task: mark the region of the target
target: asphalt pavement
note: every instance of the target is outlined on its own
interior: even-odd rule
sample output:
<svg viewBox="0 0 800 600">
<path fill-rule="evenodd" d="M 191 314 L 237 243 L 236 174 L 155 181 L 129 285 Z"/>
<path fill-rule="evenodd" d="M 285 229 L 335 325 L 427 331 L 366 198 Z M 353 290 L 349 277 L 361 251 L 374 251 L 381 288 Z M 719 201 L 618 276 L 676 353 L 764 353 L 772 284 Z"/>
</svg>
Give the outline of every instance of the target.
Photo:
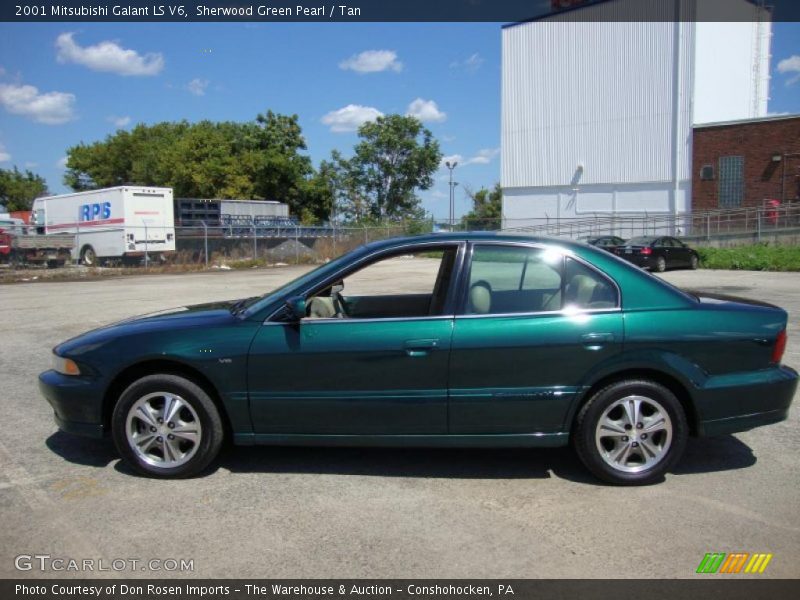
<svg viewBox="0 0 800 600">
<path fill-rule="evenodd" d="M 705 552 L 769 552 L 774 555 L 763 577 L 800 577 L 800 434 L 797 402 L 786 422 L 736 435 L 690 441 L 684 458 L 662 484 L 637 489 L 604 486 L 589 476 L 570 449 L 510 449 L 226 448 L 213 471 L 193 480 L 165 481 L 137 477 L 121 464 L 110 440 L 87 440 L 58 432 L 49 407 L 37 392 L 36 375 L 49 366 L 52 346 L 86 330 L 130 316 L 186 304 L 260 294 L 307 270 L 307 266 L 262 270 L 132 277 L 74 282 L 40 282 L 0 286 L 3 323 L 0 365 L 3 415 L 0 424 L 0 577 L 87 576 L 164 577 L 452 577 L 463 578 L 612 577 L 617 578 L 692 577 Z M 761 299 L 783 306 L 790 312 L 789 342 L 785 363 L 800 368 L 800 274 L 678 270 L 663 276 L 677 285 Z M 17 570 L 15 557 L 36 554 L 65 559 L 104 561 L 107 572 Z M 399 262 L 386 281 L 396 283 L 413 271 L 412 264 Z M 191 562 L 192 570 L 172 571 L 170 560 Z M 112 569 L 113 560 L 128 561 L 120 572 Z"/>
</svg>

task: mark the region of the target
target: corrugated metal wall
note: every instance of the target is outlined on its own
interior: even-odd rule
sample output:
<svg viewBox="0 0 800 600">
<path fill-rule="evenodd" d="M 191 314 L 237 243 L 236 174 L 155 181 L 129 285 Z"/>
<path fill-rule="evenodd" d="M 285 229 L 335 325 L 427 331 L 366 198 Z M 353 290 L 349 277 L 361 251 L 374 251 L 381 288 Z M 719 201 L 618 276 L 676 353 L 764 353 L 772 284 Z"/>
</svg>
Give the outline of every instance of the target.
<svg viewBox="0 0 800 600">
<path fill-rule="evenodd" d="M 678 143 L 685 150 L 690 142 L 691 108 L 691 64 L 694 23 L 659 22 L 572 22 L 555 18 L 508 27 L 503 32 L 502 184 L 504 188 L 592 184 L 672 181 L 675 176 L 673 160 L 675 117 L 678 109 Z M 603 11 L 607 20 L 623 5 L 653 3 L 663 8 L 665 20 L 674 14 L 676 3 L 657 0 L 620 0 L 582 9 L 589 11 Z M 678 178 L 688 177 L 689 158 L 680 156 Z M 675 43 L 682 44 L 680 72 L 675 72 Z M 675 103 L 676 83 L 684 93 Z"/>
<path fill-rule="evenodd" d="M 289 208 L 287 204 L 275 202 L 261 201 L 235 200 L 220 200 L 220 213 L 225 215 L 246 216 L 261 216 L 265 217 L 276 216 L 288 216 L 289 212 Z"/>
</svg>

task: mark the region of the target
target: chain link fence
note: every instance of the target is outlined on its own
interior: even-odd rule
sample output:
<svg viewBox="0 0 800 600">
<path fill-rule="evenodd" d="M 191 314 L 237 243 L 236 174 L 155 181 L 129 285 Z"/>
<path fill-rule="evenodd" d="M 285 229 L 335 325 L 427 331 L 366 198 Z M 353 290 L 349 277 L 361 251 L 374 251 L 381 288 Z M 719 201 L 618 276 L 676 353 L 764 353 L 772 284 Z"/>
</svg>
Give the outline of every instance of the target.
<svg viewBox="0 0 800 600">
<path fill-rule="evenodd" d="M 229 221 L 223 225 L 208 225 L 203 222 L 179 225 L 174 228 L 148 227 L 125 227 L 124 251 L 121 237 L 117 256 L 108 258 L 98 251 L 98 263 L 108 265 L 191 265 L 195 268 L 235 268 L 275 264 L 308 264 L 325 262 L 361 245 L 392 237 L 454 231 L 497 231 L 579 239 L 584 239 L 606 235 L 616 235 L 626 239 L 641 235 L 675 235 L 699 244 L 728 236 L 749 235 L 743 243 L 761 241 L 778 232 L 800 232 L 800 204 L 783 205 L 677 214 L 599 214 L 574 218 L 486 219 L 461 219 L 454 223 L 433 220 L 388 222 L 383 224 L 340 225 L 336 224 L 304 225 L 288 219 L 249 223 Z M 85 230 L 75 236 L 75 248 L 80 252 L 90 241 L 90 236 L 102 233 Z M 122 258 L 122 252 L 131 250 L 133 256 Z M 174 239 L 175 251 L 164 251 L 172 245 Z"/>
</svg>

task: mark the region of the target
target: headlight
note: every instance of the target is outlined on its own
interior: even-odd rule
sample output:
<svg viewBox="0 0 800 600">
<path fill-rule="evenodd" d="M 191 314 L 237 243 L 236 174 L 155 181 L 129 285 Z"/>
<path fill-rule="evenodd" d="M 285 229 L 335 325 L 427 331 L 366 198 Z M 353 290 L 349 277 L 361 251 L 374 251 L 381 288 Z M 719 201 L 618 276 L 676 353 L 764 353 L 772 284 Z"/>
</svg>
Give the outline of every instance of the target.
<svg viewBox="0 0 800 600">
<path fill-rule="evenodd" d="M 75 376 L 80 375 L 80 370 L 76 363 L 73 360 L 53 354 L 52 365 L 53 370 L 65 375 Z"/>
</svg>

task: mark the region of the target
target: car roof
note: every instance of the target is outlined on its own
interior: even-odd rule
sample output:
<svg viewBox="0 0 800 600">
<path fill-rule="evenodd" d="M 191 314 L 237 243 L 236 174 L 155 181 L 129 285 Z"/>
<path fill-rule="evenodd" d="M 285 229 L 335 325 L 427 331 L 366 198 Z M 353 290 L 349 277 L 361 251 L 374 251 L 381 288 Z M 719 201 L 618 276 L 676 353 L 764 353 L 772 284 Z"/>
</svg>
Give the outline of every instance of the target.
<svg viewBox="0 0 800 600">
<path fill-rule="evenodd" d="M 390 238 L 373 242 L 367 245 L 371 249 L 387 248 L 414 243 L 424 244 L 431 243 L 470 241 L 493 241 L 526 242 L 544 244 L 556 244 L 563 247 L 580 248 L 585 247 L 584 242 L 563 238 L 530 235 L 526 232 L 499 232 L 469 231 L 467 232 L 452 232 L 423 234 L 412 236 Z"/>
</svg>

